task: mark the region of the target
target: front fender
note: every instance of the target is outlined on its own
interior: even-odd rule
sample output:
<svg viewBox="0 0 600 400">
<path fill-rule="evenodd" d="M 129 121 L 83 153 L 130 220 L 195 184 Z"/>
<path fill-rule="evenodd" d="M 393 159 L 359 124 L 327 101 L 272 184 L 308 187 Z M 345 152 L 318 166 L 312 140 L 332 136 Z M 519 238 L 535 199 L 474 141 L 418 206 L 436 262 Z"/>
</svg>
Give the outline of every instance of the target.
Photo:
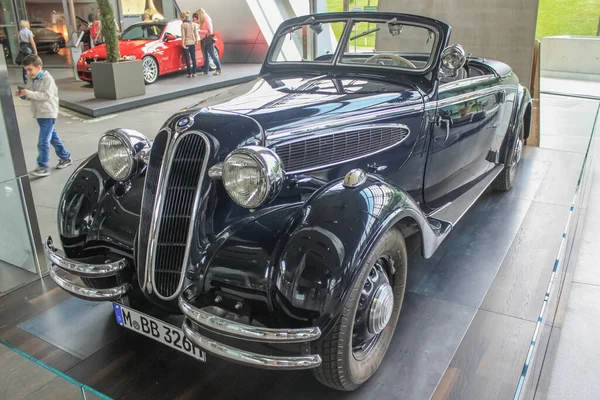
<svg viewBox="0 0 600 400">
<path fill-rule="evenodd" d="M 60 196 L 58 214 L 58 226 L 60 238 L 67 257 L 76 258 L 98 255 L 108 255 L 112 254 L 133 259 L 134 241 L 139 224 L 139 213 L 143 188 L 143 176 L 137 176 L 124 183 L 117 182 L 107 175 L 101 165 L 96 153 L 83 162 L 74 172 L 67 182 Z"/>
<path fill-rule="evenodd" d="M 430 257 L 450 230 L 450 224 L 429 219 L 423 214 L 417 204 L 406 192 L 378 176 L 368 175 L 367 180 L 357 188 L 344 188 L 342 180 L 337 180 L 316 192 L 297 213 L 295 221 L 289 227 L 286 244 L 275 266 L 274 273 L 275 300 L 277 305 L 300 318 L 312 315 L 317 325 L 327 329 L 340 314 L 366 256 L 382 234 L 402 220 L 407 219 L 419 225 L 423 241 L 423 252 L 425 257 Z"/>
</svg>

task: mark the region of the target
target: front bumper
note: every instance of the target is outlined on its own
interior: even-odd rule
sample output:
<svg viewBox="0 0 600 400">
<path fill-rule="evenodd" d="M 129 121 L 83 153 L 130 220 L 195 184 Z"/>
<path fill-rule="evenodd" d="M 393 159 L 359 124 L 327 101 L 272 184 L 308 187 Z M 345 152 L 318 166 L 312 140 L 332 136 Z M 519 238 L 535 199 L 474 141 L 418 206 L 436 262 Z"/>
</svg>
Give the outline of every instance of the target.
<svg viewBox="0 0 600 400">
<path fill-rule="evenodd" d="M 126 295 L 131 288 L 131 284 L 127 282 L 119 282 L 128 267 L 128 263 L 126 259 L 122 259 L 117 261 L 106 263 L 87 263 L 71 260 L 65 257 L 62 252 L 54 247 L 52 238 L 49 236 L 44 244 L 44 251 L 50 266 L 49 271 L 50 276 L 55 283 L 60 287 L 73 295 L 87 300 L 98 301 L 111 301 L 116 300 Z M 113 278 L 116 283 L 113 287 L 99 288 L 93 288 L 78 283 L 71 279 L 72 276 L 81 278 L 85 278 L 92 282 L 96 279 L 107 278 Z"/>
<path fill-rule="evenodd" d="M 221 337 L 233 338 L 239 342 L 251 343 L 256 342 L 275 345 L 282 344 L 308 343 L 318 339 L 321 334 L 320 328 L 316 327 L 293 329 L 276 329 L 254 326 L 230 320 L 194 306 L 188 296 L 188 290 L 184 290 L 179 299 L 179 306 L 185 317 L 183 325 L 183 330 L 188 340 L 198 347 L 231 361 L 251 366 L 268 369 L 285 369 L 290 370 L 316 368 L 321 364 L 321 357 L 317 354 L 308 354 L 288 356 L 270 355 L 244 350 L 228 344 L 223 343 L 199 332 L 199 330 L 205 330 Z"/>
<path fill-rule="evenodd" d="M 92 81 L 91 65 L 86 63 L 78 63 L 77 68 L 78 77 L 82 80 L 90 82 Z"/>
</svg>

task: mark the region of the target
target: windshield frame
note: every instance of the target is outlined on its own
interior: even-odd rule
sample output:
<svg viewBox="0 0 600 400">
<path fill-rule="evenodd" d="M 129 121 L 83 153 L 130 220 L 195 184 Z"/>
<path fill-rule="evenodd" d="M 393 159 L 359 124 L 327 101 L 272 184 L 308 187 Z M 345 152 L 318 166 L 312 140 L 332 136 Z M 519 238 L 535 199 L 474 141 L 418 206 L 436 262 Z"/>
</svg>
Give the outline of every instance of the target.
<svg viewBox="0 0 600 400">
<path fill-rule="evenodd" d="M 442 49 L 448 41 L 450 30 L 450 26 L 440 21 L 425 17 L 407 14 L 375 12 L 344 12 L 342 13 L 328 13 L 308 15 L 288 20 L 281 24 L 277 30 L 269 47 L 263 66 L 263 71 L 289 70 L 300 67 L 304 69 L 322 69 L 327 68 L 339 71 L 348 69 L 353 71 L 360 70 L 376 72 L 403 73 L 414 75 L 426 75 L 438 66 Z M 428 62 L 424 67 L 416 69 L 382 65 L 345 63 L 341 61 L 346 45 L 350 43 L 349 39 L 353 33 L 353 28 L 357 22 L 386 23 L 395 18 L 400 23 L 407 26 L 421 27 L 431 30 L 435 36 Z M 275 61 L 282 40 L 285 40 L 286 31 L 296 25 L 310 25 L 309 20 L 314 17 L 314 23 L 322 23 L 343 22 L 345 25 L 332 58 L 328 61 Z M 376 52 L 375 54 L 385 54 L 385 52 Z"/>
</svg>

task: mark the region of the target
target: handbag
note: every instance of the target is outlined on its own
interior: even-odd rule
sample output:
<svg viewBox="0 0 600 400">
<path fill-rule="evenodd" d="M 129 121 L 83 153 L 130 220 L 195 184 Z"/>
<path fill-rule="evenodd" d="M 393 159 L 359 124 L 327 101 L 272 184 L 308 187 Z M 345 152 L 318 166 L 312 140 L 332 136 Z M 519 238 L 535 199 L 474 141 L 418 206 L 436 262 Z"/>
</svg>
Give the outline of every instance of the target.
<svg viewBox="0 0 600 400">
<path fill-rule="evenodd" d="M 208 34 L 208 35 L 201 39 L 201 45 L 205 46 L 208 45 L 213 45 L 217 40 L 217 39 L 214 34 Z"/>
<path fill-rule="evenodd" d="M 20 49 L 19 47 L 20 52 L 24 54 L 25 56 L 29 55 L 33 53 L 33 50 L 30 44 L 22 42 L 21 44 L 20 42 Z"/>
</svg>

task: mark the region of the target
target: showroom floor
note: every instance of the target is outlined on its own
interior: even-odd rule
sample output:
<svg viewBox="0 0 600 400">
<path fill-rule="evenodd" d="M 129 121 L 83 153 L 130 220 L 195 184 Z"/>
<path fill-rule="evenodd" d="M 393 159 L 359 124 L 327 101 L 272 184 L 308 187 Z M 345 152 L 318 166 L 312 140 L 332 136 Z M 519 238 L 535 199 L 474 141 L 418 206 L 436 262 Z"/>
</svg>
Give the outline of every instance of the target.
<svg viewBox="0 0 600 400">
<path fill-rule="evenodd" d="M 339 393 L 326 389 L 312 380 L 309 372 L 279 372 L 256 370 L 231 364 L 208 355 L 206 365 L 134 333 L 121 330 L 115 323 L 111 305 L 85 302 L 67 295 L 46 278 L 0 298 L 0 340 L 38 360 L 50 368 L 113 398 L 122 399 L 222 398 L 227 399 L 260 397 L 301 399 L 327 396 L 331 398 L 484 399 L 505 399 L 513 397 L 534 332 L 563 233 L 599 102 L 544 94 L 542 101 L 542 148 L 526 148 L 515 187 L 507 194 L 487 192 L 464 217 L 431 260 L 423 260 L 417 251 L 411 254 L 408 290 L 395 337 L 379 372 L 356 393 Z M 96 120 L 85 120 L 79 117 L 61 117 L 58 129 L 74 159 L 80 160 L 93 153 L 101 132 L 116 126 L 128 126 L 152 136 L 172 112 L 194 101 L 199 101 L 214 93 L 207 93 Z M 42 234 L 56 235 L 56 205 L 61 188 L 72 170 L 55 170 L 50 177 L 33 181 L 32 186 Z M 18 118 L 29 169 L 35 166 L 37 129 L 24 104 L 17 102 Z M 41 374 L 30 393 L 54 380 Z M 543 331 L 540 342 L 547 341 L 552 327 L 550 323 Z M 219 91 L 220 98 L 235 95 L 235 89 Z M 559 296 L 551 298 L 549 309 L 556 309 Z M 15 357 L 7 350 L 0 349 L 0 357 Z M 526 390 L 536 390 L 538 380 L 532 380 Z M 20 398 L 5 392 L 0 398 Z M 557 318 L 554 324 L 561 328 L 562 320 Z M 576 294 L 575 282 L 570 290 Z"/>
</svg>

